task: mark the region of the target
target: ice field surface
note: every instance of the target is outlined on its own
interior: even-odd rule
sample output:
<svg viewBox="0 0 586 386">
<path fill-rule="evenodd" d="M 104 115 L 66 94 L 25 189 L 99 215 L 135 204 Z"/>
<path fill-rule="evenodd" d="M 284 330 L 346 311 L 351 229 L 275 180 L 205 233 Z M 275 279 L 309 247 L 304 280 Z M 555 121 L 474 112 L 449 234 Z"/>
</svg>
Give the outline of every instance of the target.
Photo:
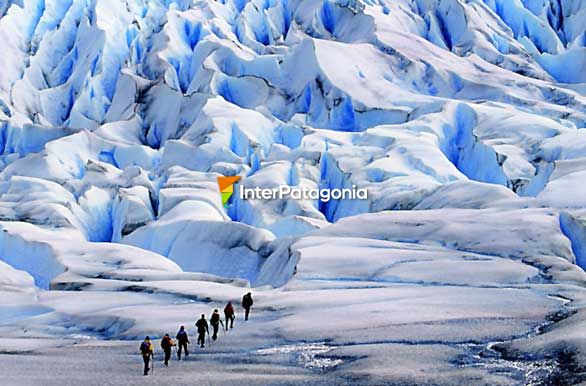
<svg viewBox="0 0 586 386">
<path fill-rule="evenodd" d="M 549 385 L 586 383 L 586 291 L 586 200 L 583 191 L 586 155 L 586 0 L 124 0 L 0 0 L 0 368 L 5 384 L 157 384 L 164 378 L 176 384 L 239 382 L 245 384 Z M 210 348 L 164 370 L 159 362 L 158 338 L 185 323 L 194 339 L 193 323 L 200 314 L 236 301 L 251 290 L 255 300 L 251 320 L 245 324 L 240 309 L 235 329 Z M 235 193 L 228 209 L 223 207 L 216 179 L 237 174 L 243 187 L 368 188 L 368 200 L 242 200 Z M 143 380 L 137 342 L 147 334 L 156 338 L 157 368 L 154 376 Z"/>
</svg>

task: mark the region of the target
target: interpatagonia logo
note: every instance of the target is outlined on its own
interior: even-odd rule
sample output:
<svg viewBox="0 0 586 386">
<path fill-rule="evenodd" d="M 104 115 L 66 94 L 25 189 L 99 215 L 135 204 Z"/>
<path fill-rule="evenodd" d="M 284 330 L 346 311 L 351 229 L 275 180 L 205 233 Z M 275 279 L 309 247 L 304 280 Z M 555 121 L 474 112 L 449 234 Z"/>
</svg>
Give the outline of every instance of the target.
<svg viewBox="0 0 586 386">
<path fill-rule="evenodd" d="M 222 203 L 224 207 L 227 207 L 230 199 L 234 192 L 234 184 L 242 178 L 239 176 L 230 176 L 226 177 L 217 177 L 219 189 L 221 193 Z"/>
<path fill-rule="evenodd" d="M 276 200 L 285 199 L 319 201 L 326 202 L 333 200 L 342 200 L 346 199 L 355 200 L 368 200 L 368 190 L 365 188 L 359 188 L 355 185 L 345 188 L 312 188 L 304 186 L 295 186 L 281 185 L 271 188 L 249 187 L 245 187 L 241 184 L 239 187 L 239 198 L 242 200 Z M 217 177 L 217 178 L 223 206 L 228 207 L 229 202 L 234 193 L 234 184 L 240 180 L 241 176 L 233 176 L 223 177 Z"/>
<path fill-rule="evenodd" d="M 358 188 L 355 184 L 347 188 L 312 188 L 305 186 L 295 186 L 281 185 L 271 188 L 262 188 L 258 187 L 252 188 L 247 188 L 241 185 L 239 186 L 239 198 L 242 200 L 278 200 L 282 199 L 305 200 L 328 202 L 332 200 L 341 200 L 345 199 L 354 200 L 368 200 L 368 190 L 365 188 Z"/>
</svg>

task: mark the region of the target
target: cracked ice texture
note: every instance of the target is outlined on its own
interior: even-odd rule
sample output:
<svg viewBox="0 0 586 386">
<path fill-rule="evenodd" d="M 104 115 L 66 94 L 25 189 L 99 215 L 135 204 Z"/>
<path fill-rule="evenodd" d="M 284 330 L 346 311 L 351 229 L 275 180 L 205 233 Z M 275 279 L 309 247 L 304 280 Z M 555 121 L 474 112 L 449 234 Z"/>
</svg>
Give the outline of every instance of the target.
<svg viewBox="0 0 586 386">
<path fill-rule="evenodd" d="M 551 250 L 547 253 L 583 265 L 583 197 L 579 194 L 586 157 L 582 134 L 586 119 L 585 77 L 585 1 L 338 0 L 114 1 L 22 1 L 0 2 L 0 170 L 0 217 L 4 222 L 3 260 L 31 274 L 39 287 L 82 285 L 85 280 L 106 274 L 103 269 L 140 269 L 141 275 L 189 271 L 282 286 L 291 276 L 296 258 L 287 241 L 351 216 L 392 210 L 493 209 L 501 212 L 546 207 L 557 222 L 556 235 L 569 238 L 573 254 Z M 245 186 L 275 187 L 282 184 L 315 188 L 368 188 L 370 200 L 335 200 L 328 202 L 284 200 L 266 202 L 235 200 L 227 212 L 223 209 L 214 179 L 219 175 L 241 175 Z M 133 256 L 146 249 L 143 265 L 135 266 L 133 258 L 116 260 L 108 253 Z M 20 248 L 28 251 L 28 263 L 17 256 Z M 107 248 L 103 257 L 92 249 Z M 522 270 L 510 280 L 530 274 Z"/>
</svg>

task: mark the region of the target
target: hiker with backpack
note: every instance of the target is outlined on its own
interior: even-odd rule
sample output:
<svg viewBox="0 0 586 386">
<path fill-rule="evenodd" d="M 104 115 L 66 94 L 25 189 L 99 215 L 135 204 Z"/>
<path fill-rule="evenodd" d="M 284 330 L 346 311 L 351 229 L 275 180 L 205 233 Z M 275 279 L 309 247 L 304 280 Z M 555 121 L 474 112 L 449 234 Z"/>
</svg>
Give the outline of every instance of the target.
<svg viewBox="0 0 586 386">
<path fill-rule="evenodd" d="M 210 318 L 210 324 L 212 325 L 213 329 L 213 333 L 212 338 L 214 341 L 217 340 L 220 323 L 224 329 L 224 325 L 221 319 L 221 317 L 218 309 L 215 309 L 212 314 Z"/>
<path fill-rule="evenodd" d="M 235 316 L 235 310 L 230 300 L 227 305 L 226 305 L 224 309 L 225 321 L 226 321 L 225 328 L 226 332 L 228 330 L 228 326 L 230 323 L 230 329 L 232 329 L 234 324 Z"/>
<path fill-rule="evenodd" d="M 197 329 L 198 335 L 197 343 L 200 344 L 200 347 L 203 348 L 205 347 L 205 339 L 206 333 L 209 334 L 209 331 L 208 324 L 205 318 L 205 314 L 202 314 L 200 319 L 197 321 L 195 325 Z"/>
<path fill-rule="evenodd" d="M 147 376 L 150 369 L 150 361 L 153 359 L 154 353 L 153 345 L 151 344 L 149 335 L 148 337 L 147 335 L 142 343 L 141 342 L 140 348 L 140 352 L 143 359 L 144 365 L 144 376 Z"/>
<path fill-rule="evenodd" d="M 188 345 L 190 342 L 189 338 L 184 326 L 181 326 L 176 336 L 177 344 L 178 342 L 178 347 L 177 354 L 178 360 L 181 360 L 181 355 L 183 350 L 185 353 L 185 357 L 189 357 Z"/>
<path fill-rule="evenodd" d="M 163 349 L 164 353 L 164 365 L 168 367 L 169 361 L 171 357 L 172 347 L 176 346 L 175 345 L 174 341 L 170 338 L 169 334 L 165 334 L 165 335 L 161 341 L 161 348 Z"/>
<path fill-rule="evenodd" d="M 249 317 L 250 309 L 252 306 L 254 302 L 253 301 L 251 292 L 248 292 L 247 294 L 243 296 L 242 302 L 242 306 L 245 310 L 245 321 L 247 321 Z"/>
</svg>

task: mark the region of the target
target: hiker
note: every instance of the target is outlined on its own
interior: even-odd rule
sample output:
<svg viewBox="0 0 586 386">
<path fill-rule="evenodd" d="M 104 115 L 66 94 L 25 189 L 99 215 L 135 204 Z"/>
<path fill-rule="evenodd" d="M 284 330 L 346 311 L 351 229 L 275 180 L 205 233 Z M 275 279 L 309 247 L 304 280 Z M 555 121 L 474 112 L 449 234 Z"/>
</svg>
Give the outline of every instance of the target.
<svg viewBox="0 0 586 386">
<path fill-rule="evenodd" d="M 181 360 L 181 355 L 183 350 L 185 353 L 185 357 L 189 357 L 188 345 L 190 342 L 189 338 L 184 326 L 181 326 L 176 336 L 176 339 L 178 344 L 178 348 L 177 352 L 178 360 Z"/>
<path fill-rule="evenodd" d="M 224 309 L 225 321 L 226 321 L 225 328 L 226 332 L 228 330 L 228 326 L 230 323 L 230 329 L 234 328 L 233 327 L 234 322 L 235 318 L 235 310 L 230 300 L 227 305 L 226 305 Z"/>
<path fill-rule="evenodd" d="M 165 335 L 161 341 L 161 348 L 163 349 L 164 353 L 164 365 L 168 367 L 168 364 L 171 357 L 172 347 L 176 346 L 175 345 L 174 341 L 170 338 L 169 334 L 165 334 Z"/>
<path fill-rule="evenodd" d="M 195 324 L 197 329 L 198 335 L 197 343 L 200 344 L 200 347 L 203 348 L 205 347 L 205 339 L 206 333 L 209 334 L 208 324 L 205 318 L 205 314 L 202 314 L 200 319 Z"/>
<path fill-rule="evenodd" d="M 252 307 L 253 303 L 252 295 L 251 292 L 248 292 L 247 294 L 243 296 L 242 302 L 242 306 L 245 310 L 245 321 L 247 321 L 249 317 L 250 309 Z"/>
<path fill-rule="evenodd" d="M 142 356 L 144 364 L 144 376 L 147 376 L 150 369 L 149 365 L 152 358 L 154 354 L 153 346 L 150 341 L 150 337 L 146 336 L 143 342 L 141 343 L 140 348 L 140 352 Z"/>
<path fill-rule="evenodd" d="M 218 309 L 215 309 L 212 314 L 210 318 L 210 324 L 212 325 L 213 329 L 213 333 L 212 338 L 214 341 L 218 339 L 217 338 L 220 323 L 224 329 L 224 325 L 221 319 L 221 317 Z"/>
</svg>

